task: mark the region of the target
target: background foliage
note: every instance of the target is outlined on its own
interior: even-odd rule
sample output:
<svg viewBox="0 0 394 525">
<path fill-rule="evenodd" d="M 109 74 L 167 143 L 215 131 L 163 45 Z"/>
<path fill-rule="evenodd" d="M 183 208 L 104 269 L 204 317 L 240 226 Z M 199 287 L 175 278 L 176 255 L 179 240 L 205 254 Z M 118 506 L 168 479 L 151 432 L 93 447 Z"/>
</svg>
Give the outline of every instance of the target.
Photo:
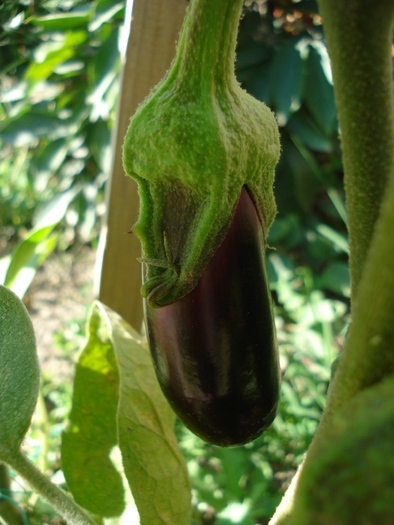
<svg viewBox="0 0 394 525">
<path fill-rule="evenodd" d="M 257 98 L 267 103 L 276 113 L 282 136 L 282 156 L 278 168 L 275 188 L 279 214 L 269 234 L 268 270 L 275 303 L 283 376 L 280 414 L 265 435 L 244 447 L 221 449 L 206 445 L 177 422 L 176 430 L 192 482 L 195 525 L 266 524 L 311 440 L 322 411 L 332 363 L 345 337 L 350 289 L 347 262 L 346 218 L 336 116 L 330 66 L 316 3 L 312 0 L 247 1 L 240 28 L 236 72 L 243 87 Z M 73 250 L 83 242 L 95 247 L 104 205 L 103 192 L 111 161 L 111 134 L 115 121 L 120 65 L 119 46 L 125 3 L 115 0 L 36 1 L 22 0 L 3 3 L 0 9 L 1 36 L 0 71 L 0 280 L 23 296 L 38 267 L 55 250 Z M 44 464 L 63 483 L 58 457 L 59 437 L 70 402 L 70 388 L 46 383 L 42 389 L 41 416 L 36 417 L 30 442 L 31 458 Z M 52 513 L 43 503 L 23 494 L 17 497 L 19 505 L 27 509 L 30 523 L 42 523 L 42 515 Z M 44 440 L 44 428 L 51 429 Z"/>
</svg>

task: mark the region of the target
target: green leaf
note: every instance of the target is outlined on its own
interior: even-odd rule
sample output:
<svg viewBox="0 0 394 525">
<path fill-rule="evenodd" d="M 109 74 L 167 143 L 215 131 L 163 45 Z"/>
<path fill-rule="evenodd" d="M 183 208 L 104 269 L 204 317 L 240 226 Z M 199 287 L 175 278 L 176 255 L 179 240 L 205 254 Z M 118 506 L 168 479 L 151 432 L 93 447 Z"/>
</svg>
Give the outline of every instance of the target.
<svg viewBox="0 0 394 525">
<path fill-rule="evenodd" d="M 93 87 L 92 91 L 89 95 L 87 100 L 93 107 L 90 115 L 90 119 L 93 123 L 100 118 L 107 120 L 110 109 L 105 99 L 105 95 L 118 74 L 118 70 L 120 65 L 120 56 L 118 46 L 118 31 L 114 30 L 107 39 L 101 46 L 98 52 L 90 72 L 90 76 Z"/>
<path fill-rule="evenodd" d="M 291 39 L 284 43 L 274 57 L 272 64 L 270 83 L 270 99 L 275 109 L 279 125 L 283 126 L 287 123 L 289 116 L 300 108 L 303 91 L 304 77 L 305 47 L 303 40 L 295 39 Z"/>
<path fill-rule="evenodd" d="M 184 460 L 179 451 L 173 430 L 174 415 L 159 387 L 148 349 L 138 333 L 133 330 L 120 316 L 108 308 L 104 307 L 112 328 L 112 336 L 120 373 L 120 397 L 118 411 L 118 428 L 119 444 L 122 454 L 124 467 L 140 516 L 141 525 L 191 525 L 190 485 Z"/>
<path fill-rule="evenodd" d="M 31 283 L 37 270 L 54 250 L 57 244 L 57 236 L 51 235 L 55 227 L 64 216 L 70 203 L 77 193 L 78 189 L 73 189 L 56 196 L 43 207 L 38 215 L 35 219 L 36 224 L 34 228 L 28 235 L 17 247 L 13 253 L 5 278 L 4 284 L 10 288 L 21 298 L 23 297 Z"/>
<path fill-rule="evenodd" d="M 307 63 L 307 72 L 305 88 L 305 104 L 314 120 L 326 135 L 330 136 L 336 127 L 336 108 L 334 98 L 334 89 L 332 83 L 330 65 L 328 54 L 326 48 L 322 42 L 315 41 L 311 46 Z"/>
<path fill-rule="evenodd" d="M 77 503 L 89 511 L 101 517 L 113 517 L 121 515 L 125 506 L 122 479 L 110 457 L 110 453 L 117 443 L 116 416 L 118 398 L 119 376 L 114 353 L 110 327 L 100 305 L 97 303 L 92 306 L 88 322 L 88 339 L 77 365 L 74 384 L 73 402 L 68 429 L 62 435 L 62 465 L 67 483 Z"/>
<path fill-rule="evenodd" d="M 75 48 L 84 42 L 87 36 L 86 32 L 82 31 L 76 31 L 62 34 L 63 39 L 58 42 L 50 41 L 42 43 L 35 51 L 35 60 L 31 62 L 25 74 L 25 79 L 30 83 L 41 82 L 47 79 L 57 67 L 73 57 L 75 53 Z"/>
<path fill-rule="evenodd" d="M 267 63 L 255 67 L 251 69 L 240 72 L 240 81 L 243 75 L 242 83 L 245 90 L 254 97 L 268 105 L 271 103 L 270 96 L 270 87 L 271 63 Z"/>
<path fill-rule="evenodd" d="M 268 62 L 272 54 L 272 47 L 264 42 L 260 42 L 253 40 L 249 40 L 248 43 L 241 48 L 238 49 L 236 58 L 236 62 L 235 66 L 237 71 L 251 68 L 258 65 L 260 66 L 266 62 Z"/>
<path fill-rule="evenodd" d="M 89 24 L 88 29 L 92 32 L 96 31 L 99 28 L 105 23 L 111 20 L 118 13 L 124 8 L 124 1 L 114 2 L 114 0 L 99 0 L 95 6 L 93 18 Z"/>
<path fill-rule="evenodd" d="M 292 115 L 287 124 L 287 128 L 291 136 L 293 135 L 297 136 L 306 147 L 316 151 L 327 153 L 331 151 L 332 145 L 330 141 L 305 111 L 302 109 Z"/>
<path fill-rule="evenodd" d="M 39 388 L 39 367 L 36 352 L 35 336 L 32 324 L 27 311 L 20 299 L 12 292 L 0 284 L 0 460 L 5 461 L 16 454 L 29 427 L 31 418 L 35 407 Z"/>
<path fill-rule="evenodd" d="M 23 298 L 33 280 L 37 270 L 54 250 L 56 248 L 58 239 L 57 235 L 50 235 L 49 229 L 43 229 L 36 232 L 38 236 L 32 240 L 25 239 L 16 249 L 12 257 L 8 267 L 6 277 L 4 282 L 18 297 Z M 38 241 L 37 238 L 48 236 Z"/>
<path fill-rule="evenodd" d="M 27 110 L 13 118 L 5 120 L 4 124 L 0 130 L 0 139 L 6 143 L 14 147 L 20 147 L 37 144 L 39 138 L 49 135 L 56 132 L 58 137 L 64 134 L 62 122 L 60 119 L 50 114 L 33 110 Z"/>
<path fill-rule="evenodd" d="M 91 7 L 86 7 L 85 9 L 73 12 L 52 14 L 41 17 L 30 17 L 29 22 L 46 30 L 53 31 L 59 31 L 63 32 L 67 30 L 82 26 L 86 26 L 91 17 Z"/>
<path fill-rule="evenodd" d="M 111 132 L 108 121 L 104 121 L 100 119 L 90 125 L 87 139 L 91 153 L 98 166 L 103 173 L 108 174 L 110 173 L 112 159 Z"/>
<path fill-rule="evenodd" d="M 324 270 L 322 274 L 318 280 L 319 288 L 324 288 L 336 293 L 345 297 L 350 297 L 350 277 L 349 266 L 342 262 L 333 262 Z"/>
<path fill-rule="evenodd" d="M 61 167 L 68 153 L 68 146 L 69 140 L 66 138 L 61 138 L 57 140 L 51 141 L 32 158 L 30 164 L 30 169 L 34 176 L 34 186 L 37 191 L 42 191 L 46 189 L 50 177 L 54 175 Z"/>
<path fill-rule="evenodd" d="M 349 254 L 349 246 L 347 238 L 342 235 L 325 224 L 320 223 L 316 227 L 317 232 L 323 237 L 331 242 L 337 251 L 342 251 L 347 254 Z"/>
</svg>

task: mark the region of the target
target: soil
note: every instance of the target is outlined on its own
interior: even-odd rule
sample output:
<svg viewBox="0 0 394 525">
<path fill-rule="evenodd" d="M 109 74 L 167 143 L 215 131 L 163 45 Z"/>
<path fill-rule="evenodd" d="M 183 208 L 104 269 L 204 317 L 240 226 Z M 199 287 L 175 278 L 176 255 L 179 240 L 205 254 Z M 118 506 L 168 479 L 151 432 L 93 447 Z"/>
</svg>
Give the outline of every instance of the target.
<svg viewBox="0 0 394 525">
<path fill-rule="evenodd" d="M 37 349 L 42 374 L 57 382 L 72 379 L 74 371 L 74 358 L 79 349 L 78 342 L 70 341 L 70 347 L 68 351 L 64 351 L 64 345 L 59 344 L 56 339 L 60 337 L 67 340 L 67 331 L 72 334 L 71 326 L 77 324 L 85 322 L 89 306 L 95 298 L 94 285 L 94 272 L 96 252 L 90 248 L 84 247 L 77 252 L 56 254 L 49 258 L 37 273 L 25 299 L 25 303 L 29 311 L 35 330 L 37 342 Z"/>
</svg>

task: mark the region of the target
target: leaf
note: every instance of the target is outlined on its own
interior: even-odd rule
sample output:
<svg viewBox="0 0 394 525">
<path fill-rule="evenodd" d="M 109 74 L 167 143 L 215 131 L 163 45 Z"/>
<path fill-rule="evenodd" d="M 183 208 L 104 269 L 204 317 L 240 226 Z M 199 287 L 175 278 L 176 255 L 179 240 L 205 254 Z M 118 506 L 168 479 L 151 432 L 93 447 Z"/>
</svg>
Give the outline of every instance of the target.
<svg viewBox="0 0 394 525">
<path fill-rule="evenodd" d="M 336 293 L 345 297 L 350 297 L 350 276 L 349 267 L 346 263 L 340 262 L 333 262 L 324 270 L 318 281 L 319 283 L 319 288 L 324 288 Z"/>
<path fill-rule="evenodd" d="M 118 31 L 113 31 L 107 39 L 101 46 L 98 52 L 92 68 L 90 72 L 91 81 L 93 86 L 92 92 L 88 96 L 87 100 L 93 107 L 90 116 L 90 121 L 93 122 L 101 118 L 107 121 L 109 113 L 109 109 L 104 97 L 117 75 L 120 64 L 120 58 L 118 46 Z"/>
<path fill-rule="evenodd" d="M 240 75 L 244 75 L 243 86 L 246 91 L 253 96 L 266 104 L 270 104 L 270 88 L 269 86 L 271 70 L 271 63 L 267 63 L 248 70 L 242 71 Z"/>
<path fill-rule="evenodd" d="M 64 216 L 70 203 L 79 190 L 73 189 L 58 195 L 57 195 L 42 208 L 36 220 L 36 224 L 34 228 L 22 242 L 17 247 L 13 253 L 9 266 L 8 266 L 4 284 L 10 288 L 21 298 L 23 297 L 31 283 L 37 270 L 54 250 L 57 244 L 57 237 L 52 234 L 54 228 Z"/>
<path fill-rule="evenodd" d="M 93 18 L 89 24 L 88 28 L 90 32 L 94 32 L 104 24 L 114 18 L 115 15 L 121 11 L 124 7 L 124 1 L 113 2 L 115 0 L 99 0 L 95 6 Z"/>
<path fill-rule="evenodd" d="M 274 57 L 272 64 L 270 83 L 270 100 L 275 109 L 279 125 L 284 126 L 287 122 L 290 114 L 296 111 L 300 108 L 303 91 L 304 67 L 305 57 L 303 40 L 293 38 L 284 43 Z"/>
<path fill-rule="evenodd" d="M 30 164 L 30 169 L 34 176 L 34 186 L 37 191 L 44 191 L 48 184 L 49 178 L 55 174 L 61 167 L 68 153 L 68 139 L 64 138 L 59 138 L 61 139 L 51 141 L 32 158 Z"/>
<path fill-rule="evenodd" d="M 20 299 L 12 292 L 0 284 L 0 460 L 5 461 L 16 454 L 29 427 L 31 418 L 35 407 L 39 388 L 39 368 L 36 350 L 35 336 L 32 324 L 27 311 Z"/>
<path fill-rule="evenodd" d="M 261 66 L 264 63 L 269 61 L 272 54 L 272 47 L 264 42 L 260 42 L 250 39 L 247 44 L 237 50 L 236 62 L 235 66 L 237 71 L 251 68 L 257 65 Z"/>
<path fill-rule="evenodd" d="M 100 306 L 97 302 L 91 309 L 88 322 L 88 339 L 77 365 L 74 383 L 73 403 L 68 428 L 63 434 L 61 455 L 63 469 L 67 483 L 77 503 L 89 511 L 101 517 L 113 517 L 121 515 L 125 507 L 123 486 L 121 477 L 110 457 L 111 450 L 117 445 L 116 424 L 116 415 L 118 399 L 119 375 L 114 354 L 110 328 Z"/>
<path fill-rule="evenodd" d="M 332 145 L 330 141 L 318 127 L 315 123 L 305 111 L 302 109 L 292 115 L 287 124 L 288 131 L 291 136 L 294 134 L 298 137 L 305 146 L 315 151 L 323 152 L 327 153 L 331 151 Z"/>
<path fill-rule="evenodd" d="M 53 72 L 55 68 L 72 58 L 75 54 L 75 48 L 84 42 L 87 36 L 85 31 L 75 31 L 62 34 L 63 39 L 57 42 L 52 41 L 44 42 L 36 49 L 34 54 L 35 60 L 31 62 L 24 76 L 30 84 L 46 80 Z"/>
<path fill-rule="evenodd" d="M 35 110 L 28 110 L 12 118 L 6 120 L 4 125 L 0 128 L 0 139 L 14 147 L 21 147 L 36 144 L 39 138 L 50 134 L 56 132 L 57 136 L 60 136 L 64 133 L 63 128 L 62 121 L 49 113 L 39 112 Z"/>
<path fill-rule="evenodd" d="M 104 307 L 112 328 L 112 336 L 120 373 L 120 397 L 118 411 L 118 428 L 119 444 L 122 454 L 124 467 L 140 516 L 141 525 L 190 525 L 191 519 L 190 488 L 185 462 L 179 451 L 173 430 L 174 415 L 159 387 L 148 349 L 138 333 L 133 330 L 120 316 L 108 308 Z"/>
<path fill-rule="evenodd" d="M 86 26 L 91 17 L 91 8 L 90 6 L 78 11 L 65 13 L 57 13 L 39 17 L 30 17 L 29 22 L 46 30 L 53 31 L 59 31 L 63 32 L 66 30 L 81 26 Z"/>
<path fill-rule="evenodd" d="M 112 159 L 111 132 L 108 121 L 104 121 L 100 119 L 93 123 L 89 127 L 88 142 L 91 153 L 98 166 L 103 173 L 109 174 L 111 169 Z"/>
<path fill-rule="evenodd" d="M 323 237 L 331 242 L 337 251 L 342 251 L 347 254 L 349 254 L 349 246 L 347 238 L 342 235 L 325 224 L 321 223 L 316 226 L 317 232 Z"/>
<path fill-rule="evenodd" d="M 332 83 L 329 57 L 326 48 L 322 42 L 316 41 L 309 46 L 310 50 L 307 65 L 307 72 L 305 88 L 305 104 L 314 120 L 326 135 L 329 136 L 336 130 L 336 108 L 334 98 L 334 89 Z"/>
<path fill-rule="evenodd" d="M 36 236 L 26 239 L 19 244 L 12 257 L 8 267 L 6 277 L 4 282 L 19 298 L 23 298 L 33 280 L 37 270 L 54 250 L 56 248 L 58 239 L 57 235 L 50 235 L 50 231 L 46 228 L 36 232 Z M 36 239 L 43 237 L 40 241 Z"/>
</svg>

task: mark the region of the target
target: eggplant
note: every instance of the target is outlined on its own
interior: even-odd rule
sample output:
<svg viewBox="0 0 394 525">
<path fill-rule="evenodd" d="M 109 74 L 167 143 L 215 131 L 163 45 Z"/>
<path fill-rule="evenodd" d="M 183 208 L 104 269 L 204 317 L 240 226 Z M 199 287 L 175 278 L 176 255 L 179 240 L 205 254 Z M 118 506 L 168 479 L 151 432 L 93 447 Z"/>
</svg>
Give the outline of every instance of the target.
<svg viewBox="0 0 394 525">
<path fill-rule="evenodd" d="M 275 117 L 269 108 L 245 92 L 235 78 L 234 67 L 237 30 L 244 0 L 193 0 L 188 7 L 173 63 L 167 73 L 139 107 L 130 122 L 123 145 L 123 163 L 126 174 L 137 182 L 140 201 L 139 218 L 133 229 L 142 246 L 143 284 L 141 290 L 147 334 L 155 368 L 161 388 L 178 416 L 194 432 L 209 443 L 225 446 L 239 445 L 256 438 L 272 421 L 277 411 L 279 392 L 279 372 L 274 323 L 264 261 L 264 248 L 269 229 L 276 214 L 273 186 L 276 165 L 280 155 L 279 129 Z"/>
<path fill-rule="evenodd" d="M 231 224 L 223 241 L 207 265 L 196 286 L 190 293 L 171 304 L 160 308 L 151 307 L 144 299 L 144 316 L 148 341 L 157 377 L 163 392 L 176 414 L 191 431 L 209 443 L 221 446 L 241 445 L 258 437 L 272 422 L 277 412 L 280 386 L 280 377 L 274 320 L 265 266 L 264 240 L 262 227 L 254 203 L 245 187 L 243 187 Z"/>
</svg>

